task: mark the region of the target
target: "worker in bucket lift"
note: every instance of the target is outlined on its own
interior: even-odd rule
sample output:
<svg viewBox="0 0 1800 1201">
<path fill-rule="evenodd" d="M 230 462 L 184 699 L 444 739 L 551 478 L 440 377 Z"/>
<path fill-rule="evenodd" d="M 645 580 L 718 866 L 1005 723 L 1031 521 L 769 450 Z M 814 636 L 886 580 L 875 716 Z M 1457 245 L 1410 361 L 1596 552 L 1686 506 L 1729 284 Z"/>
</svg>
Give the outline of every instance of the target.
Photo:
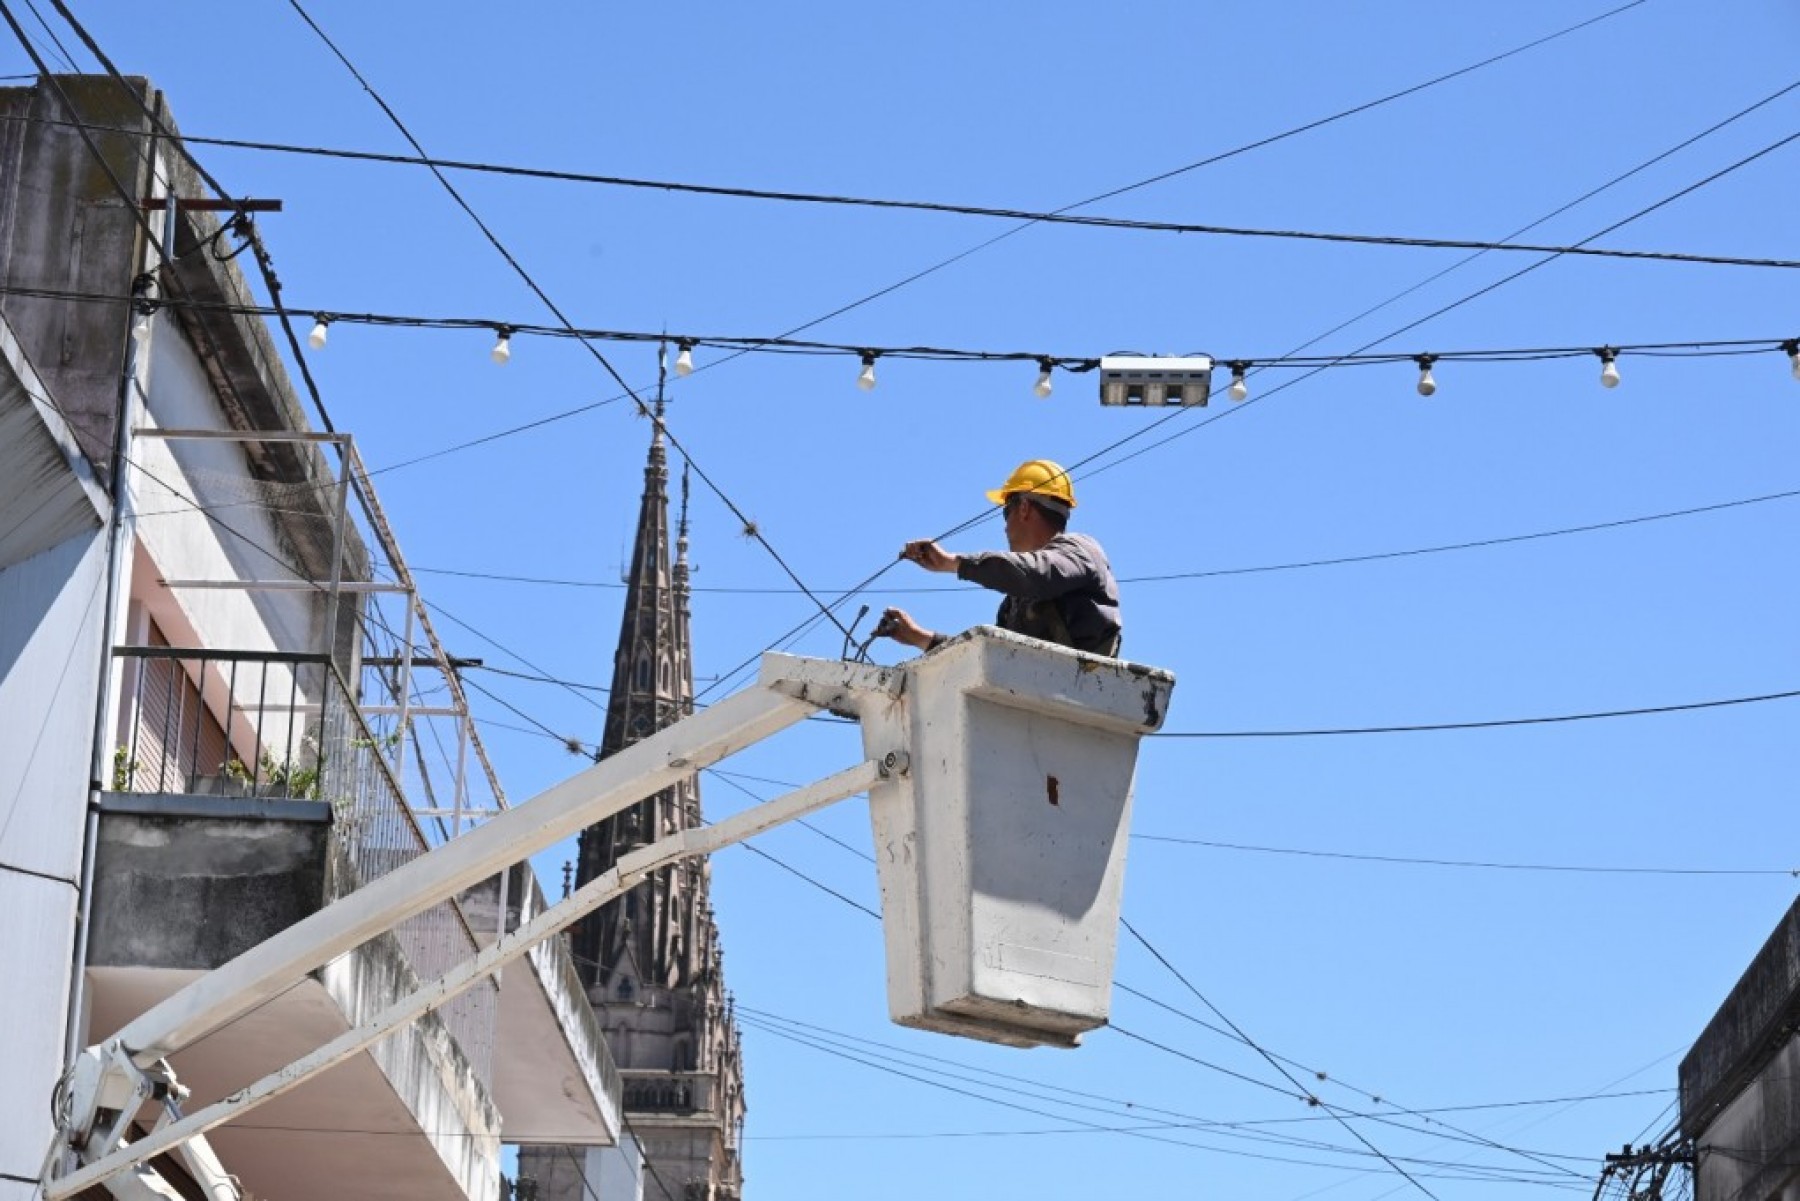
<svg viewBox="0 0 1800 1201">
<path fill-rule="evenodd" d="M 1075 502 L 1069 475 L 1055 462 L 1039 459 L 1022 463 L 1001 487 L 986 494 L 990 501 L 1002 506 L 1009 550 L 952 555 L 930 540 L 908 541 L 898 556 L 935 572 L 947 573 L 1005 594 L 995 624 L 1009 631 L 1109 657 L 1118 656 L 1122 633 L 1118 590 L 1103 549 L 1093 537 L 1065 530 Z M 934 649 L 949 637 L 920 627 L 903 609 L 887 608 L 876 632 L 926 652 Z"/>
</svg>

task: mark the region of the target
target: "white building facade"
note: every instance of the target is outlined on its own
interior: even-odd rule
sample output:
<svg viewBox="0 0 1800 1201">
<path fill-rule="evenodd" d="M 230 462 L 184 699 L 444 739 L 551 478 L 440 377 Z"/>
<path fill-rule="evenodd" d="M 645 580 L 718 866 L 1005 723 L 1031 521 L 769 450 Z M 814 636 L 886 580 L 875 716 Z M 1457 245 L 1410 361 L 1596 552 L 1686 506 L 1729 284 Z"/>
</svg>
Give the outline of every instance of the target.
<svg viewBox="0 0 1800 1201">
<path fill-rule="evenodd" d="M 423 676 L 461 694 L 367 484 L 355 485 L 353 442 L 312 430 L 239 267 L 211 250 L 242 236 L 204 211 L 165 205 L 207 194 L 176 142 L 164 99 L 143 80 L 60 76 L 0 92 L 0 669 L 0 1021 L 14 1073 L 0 1096 L 0 1199 L 31 1196 L 54 1136 L 50 1102 L 72 1050 L 97 1042 L 202 973 L 457 833 L 506 801 L 491 770 L 424 771 L 419 732 L 438 720 L 464 763 L 486 763 L 464 705 L 428 707 L 417 700 Z M 499 1198 L 502 1143 L 611 1146 L 620 1142 L 620 1082 L 568 952 L 554 939 L 518 967 L 211 1138 L 225 1167 L 259 1198 L 373 1193 L 394 1198 Z M 197 1107 L 290 1062 L 470 955 L 543 907 L 527 864 L 364 945 L 171 1061 Z"/>
</svg>

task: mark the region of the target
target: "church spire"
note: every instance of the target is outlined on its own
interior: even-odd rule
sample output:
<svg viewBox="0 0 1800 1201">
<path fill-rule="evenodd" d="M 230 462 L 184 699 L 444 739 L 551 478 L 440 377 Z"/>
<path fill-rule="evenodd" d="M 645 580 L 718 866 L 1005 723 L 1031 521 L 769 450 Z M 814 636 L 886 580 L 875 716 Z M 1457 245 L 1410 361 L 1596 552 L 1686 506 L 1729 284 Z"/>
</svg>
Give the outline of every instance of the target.
<svg viewBox="0 0 1800 1201">
<path fill-rule="evenodd" d="M 669 555 L 668 470 L 663 422 L 667 404 L 663 379 L 659 373 L 651 436 L 600 753 L 604 759 L 676 721 L 691 707 L 691 668 L 687 666 L 685 588 L 678 588 Z M 619 973 L 651 986 L 671 985 L 688 975 L 681 948 L 694 942 L 673 911 L 672 881 L 677 869 L 664 869 L 622 899 L 585 919 L 574 931 L 575 950 L 589 988 L 614 986 Z M 625 852 L 668 835 L 698 819 L 697 787 L 689 781 L 630 807 L 584 832 L 580 844 L 577 887 L 605 871 Z"/>
<path fill-rule="evenodd" d="M 710 867 L 703 857 L 664 867 L 575 926 L 570 939 L 575 960 L 624 1082 L 624 1109 L 656 1181 L 666 1182 L 672 1197 L 740 1201 L 742 1186 L 741 1141 L 745 1106 L 742 1049 L 723 979 L 723 959 L 710 901 Z M 694 680 L 690 638 L 689 471 L 683 464 L 673 559 L 670 547 L 665 377 L 659 372 L 643 486 L 600 757 L 610 756 L 687 715 L 694 709 Z M 576 882 L 583 885 L 613 867 L 624 853 L 701 822 L 698 777 L 690 777 L 582 832 Z"/>
</svg>

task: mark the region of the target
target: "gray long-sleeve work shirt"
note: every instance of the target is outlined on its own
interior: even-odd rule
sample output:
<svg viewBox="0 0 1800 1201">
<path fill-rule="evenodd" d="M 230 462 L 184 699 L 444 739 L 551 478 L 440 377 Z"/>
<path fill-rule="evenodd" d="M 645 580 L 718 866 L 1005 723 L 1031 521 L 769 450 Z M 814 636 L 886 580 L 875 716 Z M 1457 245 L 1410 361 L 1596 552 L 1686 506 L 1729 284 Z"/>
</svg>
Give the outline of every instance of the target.
<svg viewBox="0 0 1800 1201">
<path fill-rule="evenodd" d="M 1105 554 L 1098 542 L 1086 534 L 1063 532 L 1037 551 L 1021 552 L 990 551 L 961 557 L 957 577 L 1006 594 L 996 619 L 1000 628 L 1105 655 L 1117 655 L 1122 631 L 1118 589 Z"/>
</svg>

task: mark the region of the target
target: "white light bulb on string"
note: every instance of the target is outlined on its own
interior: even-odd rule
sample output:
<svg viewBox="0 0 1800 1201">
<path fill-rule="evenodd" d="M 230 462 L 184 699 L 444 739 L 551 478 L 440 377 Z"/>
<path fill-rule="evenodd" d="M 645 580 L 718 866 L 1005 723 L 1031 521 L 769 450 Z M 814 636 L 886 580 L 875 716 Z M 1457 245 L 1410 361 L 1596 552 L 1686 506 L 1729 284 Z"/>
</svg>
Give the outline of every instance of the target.
<svg viewBox="0 0 1800 1201">
<path fill-rule="evenodd" d="M 1800 380 L 1800 339 L 1791 339 L 1783 343 L 1782 350 L 1789 355 L 1791 367 L 1791 373 L 1796 380 Z"/>
<path fill-rule="evenodd" d="M 1619 385 L 1621 378 L 1616 362 L 1617 351 L 1609 347 L 1600 349 L 1596 352 L 1602 360 L 1603 366 L 1600 379 L 1602 386 L 1609 389 L 1615 388 Z"/>
<path fill-rule="evenodd" d="M 1232 373 L 1232 377 L 1228 392 L 1229 398 L 1235 402 L 1244 401 L 1250 395 L 1245 376 L 1249 364 L 1243 361 L 1234 361 L 1228 364 Z"/>
<path fill-rule="evenodd" d="M 1432 372 L 1432 367 L 1435 361 L 1435 355 L 1420 355 L 1415 359 L 1420 369 L 1420 375 L 1417 385 L 1417 392 L 1424 397 L 1432 397 L 1437 390 L 1437 384 Z"/>
<path fill-rule="evenodd" d="M 1052 375 L 1054 365 L 1052 360 L 1045 358 L 1039 360 L 1039 374 L 1033 388 L 1034 395 L 1040 399 L 1048 399 L 1052 394 L 1054 385 Z"/>
<path fill-rule="evenodd" d="M 315 323 L 307 338 L 309 347 L 314 350 L 322 350 L 327 347 L 328 335 L 328 321 L 321 315 L 315 318 Z"/>
<path fill-rule="evenodd" d="M 512 332 L 508 327 L 500 327 L 497 332 L 498 336 L 495 344 L 490 353 L 491 360 L 498 365 L 506 365 L 511 359 L 510 340 Z"/>
<path fill-rule="evenodd" d="M 152 332 L 152 311 L 147 308 L 140 311 L 139 315 L 131 331 L 131 336 L 141 345 L 147 342 Z"/>
<path fill-rule="evenodd" d="M 864 351 L 861 356 L 862 368 L 857 380 L 857 388 L 866 391 L 872 391 L 876 386 L 876 377 L 874 367 L 876 355 L 872 352 Z"/>
<path fill-rule="evenodd" d="M 678 343 L 678 353 L 674 366 L 675 373 L 680 377 L 686 377 L 694 371 L 694 364 L 692 354 L 693 343 L 684 340 Z"/>
</svg>

